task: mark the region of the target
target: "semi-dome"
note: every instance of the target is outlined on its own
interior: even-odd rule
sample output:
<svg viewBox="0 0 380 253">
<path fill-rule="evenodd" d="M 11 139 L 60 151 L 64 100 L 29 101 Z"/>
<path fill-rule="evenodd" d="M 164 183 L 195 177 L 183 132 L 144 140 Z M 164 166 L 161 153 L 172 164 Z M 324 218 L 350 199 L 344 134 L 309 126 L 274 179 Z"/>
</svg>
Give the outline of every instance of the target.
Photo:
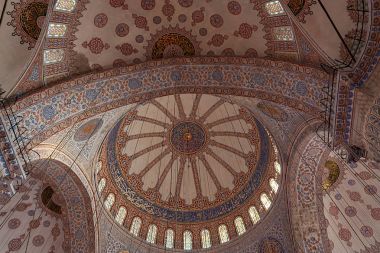
<svg viewBox="0 0 380 253">
<path fill-rule="evenodd" d="M 200 234 L 201 230 L 216 228 L 221 224 L 228 226 L 236 226 L 236 219 L 243 224 L 256 223 L 269 207 L 278 188 L 279 175 L 280 171 L 277 150 L 267 130 L 252 114 L 249 110 L 220 97 L 208 95 L 184 94 L 177 94 L 153 99 L 130 110 L 126 114 L 110 131 L 104 142 L 99 160 L 101 164 L 98 174 L 98 187 L 105 199 L 106 208 L 113 207 L 116 213 L 122 208 L 132 214 L 131 218 L 136 217 L 146 226 L 153 224 L 163 231 L 173 228 L 175 234 L 182 234 L 185 229 L 195 234 Z M 252 206 L 255 212 L 251 219 L 249 210 Z M 123 224 L 128 227 L 134 225 L 127 222 Z M 158 244 L 164 244 L 163 240 Z"/>
</svg>

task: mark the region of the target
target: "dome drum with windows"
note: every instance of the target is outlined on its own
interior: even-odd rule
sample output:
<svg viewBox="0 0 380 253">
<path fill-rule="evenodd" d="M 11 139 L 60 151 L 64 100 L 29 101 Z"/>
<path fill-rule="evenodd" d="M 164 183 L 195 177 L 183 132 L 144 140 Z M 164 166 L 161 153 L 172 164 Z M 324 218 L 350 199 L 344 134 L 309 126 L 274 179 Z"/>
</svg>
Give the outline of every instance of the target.
<svg viewBox="0 0 380 253">
<path fill-rule="evenodd" d="M 148 243 L 168 248 L 179 248 L 187 250 L 198 248 L 209 248 L 215 245 L 226 243 L 244 233 L 262 220 L 269 209 L 278 191 L 281 171 L 277 149 L 271 136 L 264 126 L 258 121 L 248 109 L 218 96 L 192 94 L 176 94 L 151 100 L 128 111 L 124 117 L 116 123 L 107 136 L 100 153 L 97 171 L 98 192 L 103 200 L 105 209 L 111 211 L 117 224 L 133 235 L 141 237 Z M 218 242 L 211 238 L 219 238 Z"/>
</svg>

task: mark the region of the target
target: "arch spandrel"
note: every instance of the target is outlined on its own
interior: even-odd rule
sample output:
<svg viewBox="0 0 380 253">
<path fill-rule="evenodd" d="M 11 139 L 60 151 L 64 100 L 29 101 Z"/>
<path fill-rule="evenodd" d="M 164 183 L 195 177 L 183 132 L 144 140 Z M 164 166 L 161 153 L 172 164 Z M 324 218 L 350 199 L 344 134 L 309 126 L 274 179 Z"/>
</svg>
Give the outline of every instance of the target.
<svg viewBox="0 0 380 253">
<path fill-rule="evenodd" d="M 78 121 L 108 110 L 127 104 L 144 101 L 152 98 L 175 93 L 201 93 L 234 95 L 260 98 L 289 106 L 312 114 L 317 112 L 321 95 L 321 89 L 330 78 L 322 70 L 284 62 L 258 59 L 230 58 L 208 58 L 174 59 L 155 61 L 129 67 L 115 69 L 85 76 L 50 87 L 19 100 L 13 108 L 19 116 L 23 116 L 28 136 L 34 136 L 35 144 L 57 132 Z"/>
</svg>

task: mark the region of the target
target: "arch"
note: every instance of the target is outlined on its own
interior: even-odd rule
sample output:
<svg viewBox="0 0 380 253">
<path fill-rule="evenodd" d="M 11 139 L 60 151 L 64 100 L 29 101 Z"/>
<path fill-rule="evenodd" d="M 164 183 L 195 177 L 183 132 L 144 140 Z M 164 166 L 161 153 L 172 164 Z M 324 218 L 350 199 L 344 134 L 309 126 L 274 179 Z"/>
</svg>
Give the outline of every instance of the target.
<svg viewBox="0 0 380 253">
<path fill-rule="evenodd" d="M 201 234 L 201 244 L 203 249 L 210 248 L 212 245 L 211 241 L 210 232 L 208 229 L 202 229 Z"/>
<path fill-rule="evenodd" d="M 183 237 L 183 249 L 186 250 L 192 250 L 192 246 L 193 242 L 192 232 L 188 230 L 186 230 L 185 232 L 184 230 Z"/>
<path fill-rule="evenodd" d="M 166 95 L 175 87 L 177 93 L 231 94 L 240 96 L 255 97 L 286 105 L 311 114 L 318 114 L 320 104 L 321 90 L 325 83 L 329 81 L 329 76 L 320 69 L 288 63 L 284 63 L 267 59 L 251 58 L 203 58 L 194 57 L 190 59 L 181 58 L 144 63 L 128 67 L 114 69 L 100 73 L 94 73 L 52 86 L 19 100 L 13 107 L 16 115 L 31 123 L 26 127 L 25 137 L 35 140 L 31 144 L 35 145 L 59 131 L 65 129 L 74 122 L 88 118 L 100 113 L 125 105 L 143 101 L 149 99 Z M 307 98 L 293 91 L 292 87 L 299 82 L 305 84 L 307 89 L 313 90 Z M 86 99 L 86 93 L 90 90 L 96 90 L 98 95 L 94 98 Z M 74 98 L 81 103 L 64 103 L 70 98 Z M 156 75 L 162 76 L 159 81 L 152 81 Z M 126 92 L 118 92 L 112 91 L 111 87 Z M 180 69 L 174 68 L 178 63 L 182 65 Z M 270 81 L 274 82 L 269 86 L 264 84 Z M 232 80 L 233 76 L 239 76 L 240 78 Z M 223 83 L 223 89 L 220 89 L 220 83 Z M 290 87 L 284 90 L 284 84 Z M 304 83 L 306 76 L 309 81 Z M 108 82 L 103 82 L 106 77 Z M 161 87 L 157 92 L 157 86 Z M 60 114 L 56 109 L 60 108 Z M 276 79 L 271 78 L 276 75 Z M 180 82 L 183 86 L 178 85 Z"/>
<path fill-rule="evenodd" d="M 123 224 L 126 217 L 127 211 L 125 207 L 123 206 L 121 206 L 118 211 L 117 216 L 116 214 L 115 220 L 118 224 L 122 225 Z"/>
<path fill-rule="evenodd" d="M 275 179 L 274 178 L 270 178 L 269 183 L 271 188 L 274 193 L 277 193 L 279 186 L 279 185 Z"/>
<path fill-rule="evenodd" d="M 156 225 L 155 224 L 151 224 L 150 226 L 149 224 L 147 236 L 146 239 L 146 241 L 149 243 L 155 244 L 156 243 L 157 231 L 158 229 Z"/>
<path fill-rule="evenodd" d="M 99 181 L 98 186 L 98 193 L 101 194 L 101 193 L 105 187 L 106 185 L 106 180 L 107 179 L 103 178 Z"/>
<path fill-rule="evenodd" d="M 252 223 L 255 224 L 260 221 L 260 216 L 255 206 L 251 206 L 248 210 Z"/>
<path fill-rule="evenodd" d="M 174 230 L 170 229 L 167 229 L 165 232 L 165 248 L 171 249 L 174 248 L 174 239 L 175 235 Z"/>
<path fill-rule="evenodd" d="M 290 0 L 288 4 L 288 6 L 292 13 L 296 16 L 303 10 L 305 4 L 305 0 Z"/>
<path fill-rule="evenodd" d="M 134 217 L 132 221 L 132 223 L 130 229 L 130 233 L 131 233 L 136 236 L 139 236 L 140 229 L 142 224 L 142 222 L 141 218 L 137 217 Z"/>
<path fill-rule="evenodd" d="M 266 193 L 262 193 L 260 196 L 260 200 L 265 209 L 268 210 L 270 207 L 272 203 L 267 194 Z"/>
<path fill-rule="evenodd" d="M 310 249 L 316 249 L 324 251 L 329 249 L 329 242 L 327 237 L 326 228 L 323 203 L 321 198 L 322 192 L 322 174 L 318 174 L 324 170 L 317 171 L 317 165 L 322 157 L 328 154 L 326 146 L 320 138 L 315 134 L 315 130 L 319 123 L 314 121 L 302 130 L 293 144 L 289 157 L 289 167 L 295 168 L 289 171 L 286 184 L 287 186 L 289 211 L 294 240 L 299 251 L 308 253 L 314 251 Z M 297 191 L 302 186 L 303 192 Z M 304 175 L 309 175 L 306 181 Z"/>
<path fill-rule="evenodd" d="M 95 231 L 94 227 L 92 203 L 87 191 L 79 178 L 67 165 L 59 161 L 51 159 L 41 159 L 32 161 L 29 165 L 32 169 L 29 170 L 34 178 L 40 178 L 58 192 L 64 199 L 65 204 L 71 208 L 67 208 L 66 215 L 68 223 L 68 229 L 67 233 L 70 235 L 81 234 L 81 238 L 74 236 L 69 237 L 68 247 L 75 250 L 90 253 L 95 252 Z"/>
<path fill-rule="evenodd" d="M 54 161 L 61 163 L 66 167 L 70 169 L 78 178 L 78 179 L 85 189 L 90 198 L 92 210 L 96 209 L 97 200 L 95 200 L 95 195 L 91 185 L 84 173 L 84 169 L 75 161 L 69 156 L 60 150 L 51 145 L 45 144 L 41 144 L 36 147 L 32 149 L 36 152 L 31 152 L 31 158 L 33 162 L 47 160 L 47 159 L 51 160 L 51 154 L 54 154 Z M 95 215 L 94 220 L 96 220 L 96 212 L 93 214 Z"/>
<path fill-rule="evenodd" d="M 244 234 L 246 231 L 245 225 L 242 217 L 239 216 L 235 218 L 234 223 L 237 234 L 240 235 Z"/>
<path fill-rule="evenodd" d="M 223 225 L 219 225 L 218 230 L 220 243 L 222 244 L 228 242 L 230 240 L 228 232 L 228 229 L 226 225 L 222 224 Z"/>
<path fill-rule="evenodd" d="M 112 207 L 115 201 L 115 195 L 112 193 L 110 193 L 107 197 L 104 203 L 104 205 L 105 209 L 110 210 Z"/>
<path fill-rule="evenodd" d="M 53 212 L 57 213 L 58 214 L 62 214 L 62 210 L 61 205 L 58 204 L 52 199 L 53 195 L 55 192 L 52 188 L 51 186 L 47 186 L 42 192 L 41 194 L 41 198 L 42 202 L 46 207 L 47 208 Z"/>
</svg>

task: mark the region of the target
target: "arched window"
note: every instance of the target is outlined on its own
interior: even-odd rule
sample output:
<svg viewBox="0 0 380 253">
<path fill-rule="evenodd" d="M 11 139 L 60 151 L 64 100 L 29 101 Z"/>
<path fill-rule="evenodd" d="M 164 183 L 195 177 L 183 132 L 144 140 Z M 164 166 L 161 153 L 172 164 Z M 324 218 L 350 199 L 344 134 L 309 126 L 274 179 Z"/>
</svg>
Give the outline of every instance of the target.
<svg viewBox="0 0 380 253">
<path fill-rule="evenodd" d="M 274 1 L 266 2 L 265 7 L 269 15 L 273 16 L 274 15 L 283 14 L 284 12 L 283 7 L 282 9 L 281 3 L 277 0 Z"/>
<path fill-rule="evenodd" d="M 218 229 L 220 242 L 221 244 L 224 243 L 228 242 L 230 240 L 229 237 L 228 230 L 226 225 L 223 224 L 219 226 Z"/>
<path fill-rule="evenodd" d="M 102 192 L 106 184 L 106 180 L 107 179 L 103 178 L 99 181 L 98 186 L 98 190 L 99 194 Z"/>
<path fill-rule="evenodd" d="M 168 229 L 167 231 L 166 229 L 165 236 L 165 248 L 169 248 L 170 249 L 174 248 L 174 231 L 172 229 Z"/>
<path fill-rule="evenodd" d="M 55 5 L 55 10 L 70 12 L 74 10 L 76 4 L 76 0 L 58 0 Z"/>
<path fill-rule="evenodd" d="M 44 64 L 51 64 L 56 63 L 62 61 L 64 54 L 65 54 L 63 49 L 50 49 L 48 50 L 44 50 L 43 58 Z"/>
<path fill-rule="evenodd" d="M 112 206 L 114 203 L 115 199 L 115 195 L 112 193 L 110 193 L 104 203 L 105 208 L 108 210 L 110 210 Z"/>
<path fill-rule="evenodd" d="M 236 217 L 234 221 L 235 226 L 237 234 L 240 235 L 244 234 L 246 231 L 245 225 L 243 220 L 242 217 L 238 216 L 240 217 Z"/>
<path fill-rule="evenodd" d="M 275 171 L 279 174 L 281 174 L 281 166 L 279 162 L 275 161 L 274 164 Z"/>
<path fill-rule="evenodd" d="M 125 219 L 127 212 L 125 207 L 121 206 L 119 209 L 117 214 L 115 218 L 116 222 L 120 224 L 121 225 L 122 225 Z"/>
<path fill-rule="evenodd" d="M 201 237 L 202 247 L 203 249 L 208 248 L 212 247 L 211 246 L 211 244 L 210 231 L 206 229 L 203 229 L 201 232 Z"/>
<path fill-rule="evenodd" d="M 132 224 L 130 228 L 130 233 L 131 233 L 136 236 L 140 235 L 139 234 L 142 222 L 140 218 L 138 217 L 134 217 L 132 221 Z"/>
<path fill-rule="evenodd" d="M 98 161 L 96 165 L 96 174 L 98 174 L 102 168 L 102 161 Z"/>
<path fill-rule="evenodd" d="M 47 35 L 47 37 L 52 38 L 60 38 L 64 37 L 65 33 L 67 29 L 67 25 L 65 24 L 53 23 L 49 23 Z"/>
<path fill-rule="evenodd" d="M 184 250 L 192 250 L 192 233 L 190 231 L 186 230 L 185 232 L 184 230 L 183 237 L 183 246 Z"/>
<path fill-rule="evenodd" d="M 274 27 L 273 29 L 273 32 L 274 36 L 277 41 L 293 41 L 294 39 L 294 35 L 291 26 L 282 26 L 278 27 Z"/>
<path fill-rule="evenodd" d="M 275 193 L 277 193 L 279 186 L 275 179 L 271 178 L 269 181 L 270 186 Z"/>
<path fill-rule="evenodd" d="M 271 205 L 271 201 L 267 195 L 266 193 L 262 193 L 260 197 L 260 199 L 265 209 L 267 210 L 269 209 Z"/>
<path fill-rule="evenodd" d="M 257 210 L 254 206 L 251 206 L 248 211 L 251 219 L 252 223 L 255 224 L 258 222 L 259 222 L 260 218 L 260 216 Z"/>
<path fill-rule="evenodd" d="M 153 224 L 152 224 L 150 225 L 149 225 L 146 241 L 150 243 L 155 244 L 156 242 L 157 230 L 157 226 Z"/>
</svg>

